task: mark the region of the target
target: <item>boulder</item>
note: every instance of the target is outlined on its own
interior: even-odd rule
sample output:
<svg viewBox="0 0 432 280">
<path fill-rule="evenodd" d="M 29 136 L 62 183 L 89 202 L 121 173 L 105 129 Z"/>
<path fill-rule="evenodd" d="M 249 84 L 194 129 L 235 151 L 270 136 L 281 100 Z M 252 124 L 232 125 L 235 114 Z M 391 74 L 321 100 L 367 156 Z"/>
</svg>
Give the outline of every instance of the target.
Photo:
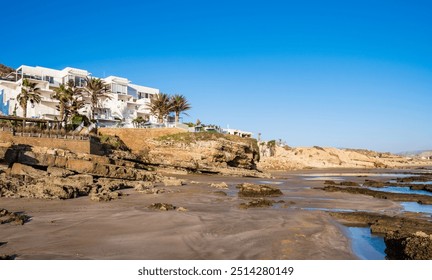
<svg viewBox="0 0 432 280">
<path fill-rule="evenodd" d="M 247 183 L 243 183 L 238 185 L 237 188 L 239 188 L 238 196 L 241 197 L 268 197 L 281 196 L 283 193 L 277 188 L 272 186 L 259 184 L 261 185 Z"/>
<path fill-rule="evenodd" d="M 158 210 L 163 211 L 176 210 L 177 208 L 177 207 L 171 204 L 167 203 L 154 203 L 147 207 L 150 209 Z"/>
<path fill-rule="evenodd" d="M 265 199 L 263 198 L 258 198 L 260 199 L 255 199 L 247 202 L 245 203 L 241 203 L 239 206 L 240 209 L 257 208 L 269 207 L 273 206 L 273 202 L 275 201 Z"/>
<path fill-rule="evenodd" d="M 39 170 L 27 165 L 19 163 L 14 163 L 11 168 L 10 170 L 10 174 L 13 175 L 21 175 L 28 176 L 32 178 L 42 178 L 47 176 L 47 172 L 43 171 L 44 170 Z"/>
</svg>

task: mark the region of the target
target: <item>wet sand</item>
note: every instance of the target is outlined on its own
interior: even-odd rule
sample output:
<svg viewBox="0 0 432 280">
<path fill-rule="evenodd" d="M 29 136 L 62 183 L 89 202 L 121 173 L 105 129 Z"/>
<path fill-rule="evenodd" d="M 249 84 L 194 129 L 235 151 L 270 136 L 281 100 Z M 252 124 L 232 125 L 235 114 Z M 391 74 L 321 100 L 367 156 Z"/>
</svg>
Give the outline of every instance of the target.
<svg viewBox="0 0 432 280">
<path fill-rule="evenodd" d="M 276 172 L 275 179 L 240 178 L 203 175 L 174 175 L 194 182 L 183 186 L 162 188 L 174 192 L 158 194 L 143 194 L 132 189 L 124 190 L 127 195 L 121 199 L 108 202 L 92 202 L 88 197 L 66 200 L 48 200 L 0 198 L 0 207 L 16 212 L 23 212 L 32 217 L 31 221 L 22 226 L 8 224 L 0 225 L 0 241 L 8 243 L 0 247 L 0 254 L 16 254 L 18 259 L 306 259 L 310 260 L 329 259 L 357 259 L 351 249 L 350 241 L 343 227 L 325 211 L 307 210 L 313 208 L 350 209 L 356 210 L 396 212 L 401 210 L 400 204 L 387 200 L 381 200 L 367 196 L 344 193 L 330 193 L 314 188 L 323 186 L 323 180 L 304 180 L 303 174 L 330 173 L 334 172 L 327 170 Z M 236 184 L 245 182 L 256 183 L 266 181 L 281 189 L 284 195 L 273 199 L 285 201 L 270 208 L 239 209 L 239 204 L 248 200 L 237 196 Z M 186 207 L 188 212 L 150 210 L 146 207 L 155 202 L 170 203 L 178 207 Z M 209 186 L 209 183 L 225 182 L 229 185 L 228 196 L 214 193 L 219 190 Z M 373 172 L 362 170 L 336 170 L 343 173 Z M 346 179 L 353 181 L 362 181 L 366 178 L 353 176 Z"/>
</svg>

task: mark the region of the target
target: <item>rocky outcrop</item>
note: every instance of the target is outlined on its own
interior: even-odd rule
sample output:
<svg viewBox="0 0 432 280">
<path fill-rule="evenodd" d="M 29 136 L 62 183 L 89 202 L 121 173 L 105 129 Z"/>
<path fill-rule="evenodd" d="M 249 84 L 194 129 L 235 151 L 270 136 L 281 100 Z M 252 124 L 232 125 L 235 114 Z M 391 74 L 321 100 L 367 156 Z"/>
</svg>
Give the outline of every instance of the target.
<svg viewBox="0 0 432 280">
<path fill-rule="evenodd" d="M 386 250 L 385 250 L 388 259 L 399 260 L 432 260 L 432 236 L 420 231 L 415 233 L 406 235 L 396 232 L 392 232 L 386 235 L 384 240 L 386 245 Z"/>
<path fill-rule="evenodd" d="M 154 203 L 147 207 L 150 209 L 162 211 L 166 211 L 175 210 L 181 212 L 185 212 L 189 211 L 185 208 L 183 207 L 178 207 L 168 203 Z"/>
<path fill-rule="evenodd" d="M 372 190 L 366 188 L 348 187 L 326 186 L 322 188 L 324 191 L 333 192 L 342 192 L 354 194 L 360 194 L 372 196 L 376 198 L 383 199 L 389 199 L 395 201 L 418 202 L 422 204 L 432 204 L 432 196 L 416 194 L 404 194 L 398 193 L 384 192 Z"/>
<path fill-rule="evenodd" d="M 273 206 L 274 201 L 262 198 L 257 198 L 259 199 L 254 199 L 245 203 L 241 203 L 239 206 L 240 209 L 257 208 L 262 208 L 269 207 Z"/>
<path fill-rule="evenodd" d="M 17 213 L 11 212 L 5 209 L 0 209 L 0 224 L 12 223 L 18 225 L 22 225 L 27 222 L 29 221 L 30 217 L 26 215 L 21 213 Z"/>
<path fill-rule="evenodd" d="M 118 135 L 124 143 L 131 147 L 132 152 L 138 160 L 146 164 L 159 168 L 177 169 L 200 173 L 211 173 L 235 176 L 262 177 L 270 177 L 270 175 L 262 173 L 256 169 L 256 165 L 259 160 L 259 151 L 256 140 L 252 139 L 241 138 L 236 136 L 208 132 L 196 133 L 180 132 L 181 130 L 166 129 L 146 130 L 130 130 L 122 129 L 118 130 L 102 129 L 100 132 L 112 135 Z"/>
<path fill-rule="evenodd" d="M 76 154 L 65 150 L 23 146 L 8 146 L 5 155 L 5 159 L 11 166 L 4 171 L 0 173 L 0 196 L 19 198 L 66 199 L 75 198 L 79 196 L 88 196 L 95 201 L 107 201 L 121 197 L 120 189 L 133 188 L 140 184 L 161 182 L 164 177 L 146 169 L 142 169 L 143 164 L 121 159 L 114 159 L 107 157 L 84 154 Z"/>
<path fill-rule="evenodd" d="M 295 170 L 313 168 L 393 168 L 411 166 L 432 165 L 432 160 L 428 160 L 414 159 L 395 155 L 388 153 L 381 153 L 365 150 L 343 149 L 315 147 L 306 147 L 292 148 L 287 146 L 269 145 L 260 143 L 259 147 L 262 148 L 261 159 L 257 166 L 263 170 Z"/>
<path fill-rule="evenodd" d="M 214 183 L 210 184 L 211 187 L 219 189 L 227 189 L 229 188 L 227 184 L 224 182 L 220 182 L 222 183 Z"/>
<path fill-rule="evenodd" d="M 148 150 L 142 152 L 143 157 L 148 163 L 179 167 L 185 168 L 190 170 L 213 171 L 219 172 L 214 168 L 225 168 L 230 167 L 251 170 L 256 170 L 256 163 L 259 159 L 259 151 L 255 140 L 220 134 L 210 133 L 181 133 L 157 138 L 149 140 L 149 146 Z"/>
<path fill-rule="evenodd" d="M 280 196 L 283 194 L 280 189 L 277 188 L 272 186 L 264 185 L 261 184 L 259 185 L 247 183 L 243 183 L 238 185 L 237 188 L 239 188 L 238 196 L 241 197 L 271 197 Z"/>
</svg>

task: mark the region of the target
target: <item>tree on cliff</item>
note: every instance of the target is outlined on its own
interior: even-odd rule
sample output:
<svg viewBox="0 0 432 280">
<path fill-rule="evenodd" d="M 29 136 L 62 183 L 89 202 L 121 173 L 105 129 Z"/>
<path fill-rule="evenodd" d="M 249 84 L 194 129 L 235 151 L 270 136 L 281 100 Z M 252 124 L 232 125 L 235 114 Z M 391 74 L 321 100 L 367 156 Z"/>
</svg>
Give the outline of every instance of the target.
<svg viewBox="0 0 432 280">
<path fill-rule="evenodd" d="M 86 83 L 85 90 L 89 95 L 91 99 L 91 116 L 92 120 L 94 120 L 95 112 L 95 108 L 99 108 L 100 102 L 102 98 L 107 99 L 111 99 L 110 95 L 108 94 L 109 90 L 107 84 L 102 80 L 98 78 L 88 77 L 86 79 Z"/>
<path fill-rule="evenodd" d="M 179 117 L 182 112 L 187 115 L 188 114 L 184 113 L 186 111 L 191 109 L 192 108 L 191 106 L 184 95 L 176 94 L 172 96 L 171 97 L 171 107 L 172 107 L 171 111 L 175 113 L 175 123 L 177 124 L 179 120 Z"/>
<path fill-rule="evenodd" d="M 22 107 L 23 111 L 23 117 L 26 118 L 27 116 L 27 107 L 29 101 L 33 107 L 35 103 L 39 103 L 41 100 L 40 92 L 40 88 L 37 87 L 37 83 L 30 82 L 28 79 L 24 79 L 22 83 L 21 94 L 20 92 L 17 96 L 17 100 L 20 106 Z M 25 121 L 24 124 L 25 126 Z"/>
<path fill-rule="evenodd" d="M 150 102 L 150 111 L 152 115 L 156 116 L 158 123 L 163 123 L 165 116 L 166 118 L 171 111 L 172 113 L 172 106 L 171 99 L 169 95 L 164 93 L 161 93 L 156 95 L 152 98 Z"/>
</svg>

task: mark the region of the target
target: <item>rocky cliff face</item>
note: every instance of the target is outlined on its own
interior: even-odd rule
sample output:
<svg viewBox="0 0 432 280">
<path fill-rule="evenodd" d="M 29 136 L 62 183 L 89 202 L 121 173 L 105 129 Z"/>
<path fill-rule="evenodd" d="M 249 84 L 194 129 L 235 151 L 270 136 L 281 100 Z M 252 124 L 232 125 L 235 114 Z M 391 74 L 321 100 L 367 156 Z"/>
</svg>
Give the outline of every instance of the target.
<svg viewBox="0 0 432 280">
<path fill-rule="evenodd" d="M 247 176 L 268 177 L 268 175 L 256 170 L 256 165 L 260 158 L 258 146 L 255 139 L 247 139 L 234 136 L 215 133 L 195 133 L 181 132 L 171 129 L 153 131 L 148 129 L 136 130 L 131 131 L 133 137 L 123 129 L 118 130 L 101 130 L 101 133 L 105 133 L 108 135 L 116 135 L 129 147 L 131 147 L 132 152 L 141 162 L 157 167 L 174 168 L 194 172 L 215 173 L 238 176 Z M 132 138 L 139 139 L 135 141 Z M 166 132 L 165 136 L 162 132 Z"/>
<path fill-rule="evenodd" d="M 295 148 L 275 146 L 261 144 L 260 147 L 263 146 L 261 160 L 258 165 L 258 169 L 269 170 L 291 170 L 311 168 L 395 168 L 407 166 L 424 165 L 432 165 L 432 161 L 424 160 L 414 159 L 393 155 L 389 153 L 380 153 L 372 151 L 347 149 L 325 148 L 319 147 Z"/>
<path fill-rule="evenodd" d="M 223 168 L 238 168 L 252 170 L 256 170 L 256 163 L 259 159 L 259 149 L 254 139 L 244 139 L 220 134 L 202 133 L 182 133 L 173 135 L 156 138 L 148 142 L 149 145 L 147 150 L 141 153 L 148 163 L 159 164 L 168 166 L 181 167 L 194 170 L 211 170 Z"/>
</svg>

